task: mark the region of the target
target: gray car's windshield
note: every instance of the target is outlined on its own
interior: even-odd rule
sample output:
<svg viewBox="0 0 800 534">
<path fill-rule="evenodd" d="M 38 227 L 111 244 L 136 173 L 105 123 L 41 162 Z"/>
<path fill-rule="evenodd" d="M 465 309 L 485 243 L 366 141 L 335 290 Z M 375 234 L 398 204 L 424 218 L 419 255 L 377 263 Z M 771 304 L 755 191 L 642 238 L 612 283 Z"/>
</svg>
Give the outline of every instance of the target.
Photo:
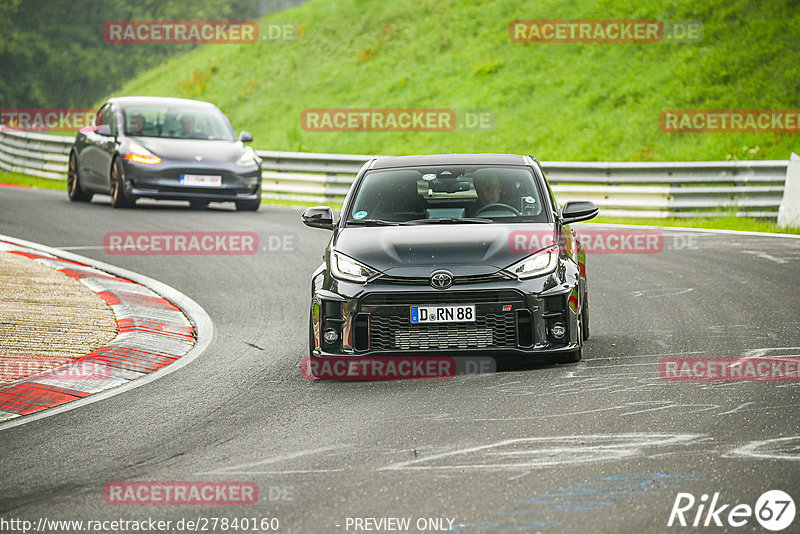
<svg viewBox="0 0 800 534">
<path fill-rule="evenodd" d="M 217 109 L 185 107 L 141 105 L 143 106 L 130 106 L 124 109 L 125 129 L 125 134 L 129 136 L 208 140 L 221 140 L 236 141 L 235 133 L 224 115 Z"/>
<path fill-rule="evenodd" d="M 508 222 L 547 222 L 547 217 L 539 189 L 530 168 L 521 166 L 496 166 L 458 165 L 395 169 L 372 171 L 364 176 L 347 216 L 348 224 L 384 224 L 388 222 L 410 225 L 432 223 L 442 224 Z"/>
</svg>

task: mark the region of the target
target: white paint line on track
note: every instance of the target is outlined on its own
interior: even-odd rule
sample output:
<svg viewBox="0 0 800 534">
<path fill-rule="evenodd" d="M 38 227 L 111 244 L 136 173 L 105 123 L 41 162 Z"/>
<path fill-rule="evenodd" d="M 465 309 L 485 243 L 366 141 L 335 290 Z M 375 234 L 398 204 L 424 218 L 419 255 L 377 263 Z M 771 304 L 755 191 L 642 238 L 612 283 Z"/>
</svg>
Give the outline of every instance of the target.
<svg viewBox="0 0 800 534">
<path fill-rule="evenodd" d="M 281 462 L 301 458 L 305 456 L 320 454 L 335 450 L 341 450 L 347 447 L 346 445 L 332 445 L 313 449 L 297 451 L 291 453 L 275 455 L 266 459 L 223 468 L 215 470 L 198 473 L 199 475 L 218 474 L 234 474 L 241 475 L 286 473 L 283 471 L 242 471 L 253 467 L 270 465 Z M 302 472 L 327 472 L 328 470 L 302 470 Z M 344 469 L 330 470 L 330 471 L 343 471 Z M 290 472 L 299 473 L 298 469 Z"/>
<path fill-rule="evenodd" d="M 30 248 L 69 260 L 85 264 L 110 274 L 131 280 L 149 288 L 179 307 L 194 326 L 197 337 L 194 347 L 174 362 L 153 372 L 130 381 L 123 385 L 31 414 L 15 418 L 0 424 L 0 431 L 9 429 L 101 401 L 147 384 L 174 372 L 187 365 L 201 355 L 214 339 L 215 332 L 212 320 L 203 308 L 192 299 L 170 286 L 144 275 L 56 248 L 0 234 L 0 239 L 21 246 Z"/>
</svg>

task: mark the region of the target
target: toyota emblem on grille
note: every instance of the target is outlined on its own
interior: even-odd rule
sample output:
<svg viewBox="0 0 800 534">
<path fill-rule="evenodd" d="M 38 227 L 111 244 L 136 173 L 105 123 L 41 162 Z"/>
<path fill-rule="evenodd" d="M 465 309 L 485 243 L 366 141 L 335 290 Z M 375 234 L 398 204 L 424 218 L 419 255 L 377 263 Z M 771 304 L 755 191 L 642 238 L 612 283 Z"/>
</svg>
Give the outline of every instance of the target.
<svg viewBox="0 0 800 534">
<path fill-rule="evenodd" d="M 440 289 L 446 289 L 453 285 L 454 280 L 452 275 L 449 271 L 443 270 L 439 270 L 433 272 L 430 276 L 430 284 L 433 288 Z"/>
</svg>

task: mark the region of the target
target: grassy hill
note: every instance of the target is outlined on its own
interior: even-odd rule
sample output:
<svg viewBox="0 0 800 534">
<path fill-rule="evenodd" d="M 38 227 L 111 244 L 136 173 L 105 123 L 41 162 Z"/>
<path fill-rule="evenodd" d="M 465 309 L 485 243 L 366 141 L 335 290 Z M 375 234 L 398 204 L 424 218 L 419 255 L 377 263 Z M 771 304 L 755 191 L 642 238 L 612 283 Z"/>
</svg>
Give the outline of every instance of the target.
<svg viewBox="0 0 800 534">
<path fill-rule="evenodd" d="M 302 34 L 294 40 L 240 45 L 208 45 L 176 58 L 131 80 L 116 95 L 154 95 L 186 97 L 212 101 L 227 113 L 237 129 L 252 131 L 258 149 L 367 154 L 392 154 L 495 151 L 533 154 L 544 160 L 592 161 L 597 160 L 638 161 L 747 159 L 785 159 L 800 148 L 800 134 L 663 133 L 658 120 L 663 109 L 800 109 L 800 12 L 792 0 L 743 1 L 665 0 L 642 6 L 622 0 L 542 0 L 534 3 L 510 0 L 418 0 L 411 2 L 388 0 L 312 0 L 301 6 L 266 18 L 261 23 L 296 22 Z M 508 37 L 508 22 L 517 19 L 621 19 L 702 20 L 705 38 L 695 43 L 610 44 L 514 43 Z M 302 131 L 299 115 L 306 108 L 366 108 L 370 107 L 482 109 L 494 113 L 494 127 L 489 131 L 462 131 L 435 133 L 326 133 Z"/>
</svg>

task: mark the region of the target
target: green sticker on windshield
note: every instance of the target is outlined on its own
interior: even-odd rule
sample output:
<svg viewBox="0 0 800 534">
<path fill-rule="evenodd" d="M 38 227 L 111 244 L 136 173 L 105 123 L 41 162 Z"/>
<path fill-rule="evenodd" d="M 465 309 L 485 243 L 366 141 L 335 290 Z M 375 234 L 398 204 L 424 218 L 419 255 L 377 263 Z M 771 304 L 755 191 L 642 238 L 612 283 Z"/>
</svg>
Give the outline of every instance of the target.
<svg viewBox="0 0 800 534">
<path fill-rule="evenodd" d="M 365 218 L 368 214 L 367 211 L 359 211 L 353 215 L 353 218 L 359 220 L 357 219 L 361 219 Z"/>
</svg>

